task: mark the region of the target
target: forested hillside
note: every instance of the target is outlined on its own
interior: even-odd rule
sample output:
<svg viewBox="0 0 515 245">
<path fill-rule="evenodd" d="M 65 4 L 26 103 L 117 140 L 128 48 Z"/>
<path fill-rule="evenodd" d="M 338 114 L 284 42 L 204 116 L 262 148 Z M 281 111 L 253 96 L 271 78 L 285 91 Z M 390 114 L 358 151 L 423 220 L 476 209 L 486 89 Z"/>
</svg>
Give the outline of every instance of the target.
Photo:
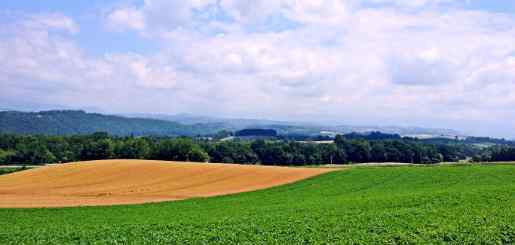
<svg viewBox="0 0 515 245">
<path fill-rule="evenodd" d="M 406 128 L 398 127 L 393 128 L 369 127 L 325 126 L 321 125 L 251 119 L 224 119 L 205 117 L 184 118 L 184 116 L 156 116 L 144 114 L 138 114 L 130 116 L 110 115 L 95 113 L 89 113 L 79 110 L 51 110 L 38 112 L 0 111 L 0 133 L 59 135 L 80 135 L 98 132 L 107 132 L 112 135 L 121 136 L 128 136 L 132 135 L 139 136 L 147 135 L 156 136 L 193 136 L 197 135 L 212 136 L 221 131 L 227 131 L 234 132 L 249 129 L 271 129 L 276 131 L 278 136 L 294 139 L 303 140 L 323 135 L 332 138 L 337 134 L 350 134 L 357 133 L 366 135 L 372 132 L 379 132 L 400 136 L 411 136 L 420 134 L 438 137 L 445 135 L 460 135 L 459 133 L 443 129 Z M 354 135 L 359 139 L 363 136 Z"/>
<path fill-rule="evenodd" d="M 131 118 L 93 113 L 87 113 L 83 111 L 53 111 L 31 112 L 4 111 L 0 113 L 0 133 L 31 134 L 58 135 L 79 135 L 90 134 L 101 131 L 118 136 L 141 135 L 183 136 L 191 136 L 199 134 L 206 134 L 217 132 L 217 128 L 212 129 L 204 125 L 185 125 L 173 122 L 153 119 Z"/>
</svg>

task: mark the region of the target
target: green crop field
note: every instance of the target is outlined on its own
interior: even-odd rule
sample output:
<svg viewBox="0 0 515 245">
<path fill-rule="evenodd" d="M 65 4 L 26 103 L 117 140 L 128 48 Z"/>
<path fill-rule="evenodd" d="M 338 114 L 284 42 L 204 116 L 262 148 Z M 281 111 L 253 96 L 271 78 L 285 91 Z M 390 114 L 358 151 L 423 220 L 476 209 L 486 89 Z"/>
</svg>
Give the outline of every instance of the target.
<svg viewBox="0 0 515 245">
<path fill-rule="evenodd" d="M 238 243 L 259 244 L 341 243 L 348 244 L 450 243 L 459 244 L 515 244 L 515 165 L 482 166 L 460 166 L 357 168 L 335 172 L 293 184 L 255 192 L 220 197 L 143 205 L 53 209 L 0 209 L 0 244 L 197 244 L 201 243 L 218 244 Z"/>
</svg>

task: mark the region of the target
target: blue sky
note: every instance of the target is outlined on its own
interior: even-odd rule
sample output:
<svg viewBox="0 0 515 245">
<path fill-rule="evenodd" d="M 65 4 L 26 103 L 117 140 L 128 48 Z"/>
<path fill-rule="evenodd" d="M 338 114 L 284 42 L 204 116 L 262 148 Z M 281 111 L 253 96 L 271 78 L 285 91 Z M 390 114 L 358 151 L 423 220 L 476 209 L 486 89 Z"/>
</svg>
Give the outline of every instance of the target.
<svg viewBox="0 0 515 245">
<path fill-rule="evenodd" d="M 515 137 L 515 78 L 515 2 L 503 0 L 329 0 L 319 1 L 297 0 L 209 0 L 174 1 L 164 0 L 122 1 L 9 1 L 0 2 L 0 56 L 7 62 L 0 71 L 0 108 L 31 110 L 58 108 L 80 108 L 109 113 L 189 113 L 209 115 L 311 121 L 346 124 L 389 125 L 409 125 L 455 128 L 472 134 Z"/>
</svg>

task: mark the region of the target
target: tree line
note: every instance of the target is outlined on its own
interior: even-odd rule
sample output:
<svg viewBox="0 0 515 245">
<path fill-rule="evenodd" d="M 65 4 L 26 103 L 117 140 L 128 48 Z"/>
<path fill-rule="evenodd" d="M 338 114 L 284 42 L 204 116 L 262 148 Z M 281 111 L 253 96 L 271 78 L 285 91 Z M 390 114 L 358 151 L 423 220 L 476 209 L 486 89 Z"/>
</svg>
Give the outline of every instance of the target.
<svg viewBox="0 0 515 245">
<path fill-rule="evenodd" d="M 502 162 L 515 161 L 515 147 L 510 145 L 496 145 L 484 149 L 473 157 L 473 161 L 478 162 Z"/>
<path fill-rule="evenodd" d="M 165 137 L 119 137 L 111 136 L 106 133 L 96 133 L 89 135 L 63 136 L 52 136 L 34 135 L 28 136 L 8 134 L 0 135 L 0 164 L 31 164 L 60 163 L 90 160 L 113 159 L 146 159 L 180 161 L 276 165 L 297 165 L 341 164 L 373 162 L 396 162 L 426 164 L 464 159 L 470 155 L 470 149 L 465 145 L 441 145 L 427 144 L 417 140 L 409 139 L 393 139 L 377 140 L 347 139 L 343 136 L 339 135 L 334 139 L 334 143 L 322 144 L 283 140 L 225 141 L 218 141 L 181 137 L 177 138 Z"/>
</svg>

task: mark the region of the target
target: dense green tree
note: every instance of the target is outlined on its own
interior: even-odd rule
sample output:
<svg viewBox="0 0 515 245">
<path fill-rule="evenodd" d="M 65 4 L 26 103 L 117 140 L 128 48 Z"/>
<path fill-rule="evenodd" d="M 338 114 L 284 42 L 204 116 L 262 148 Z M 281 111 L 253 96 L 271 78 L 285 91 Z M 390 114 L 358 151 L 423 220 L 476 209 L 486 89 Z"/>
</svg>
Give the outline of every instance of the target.
<svg viewBox="0 0 515 245">
<path fill-rule="evenodd" d="M 129 138 L 128 140 L 122 141 L 117 142 L 114 149 L 114 153 L 117 158 L 130 159 L 145 159 L 150 157 L 151 149 L 150 145 L 146 139 L 140 138 Z"/>
<path fill-rule="evenodd" d="M 410 139 L 376 139 L 372 140 L 356 139 L 349 140 L 342 136 L 337 136 L 334 143 L 322 144 L 285 140 L 223 141 L 214 141 L 204 138 L 194 139 L 190 138 L 154 137 L 114 137 L 104 133 L 96 133 L 91 135 L 59 136 L 40 136 L 0 135 L 0 162 L 5 163 L 36 164 L 54 162 L 63 162 L 119 158 L 142 159 L 155 159 L 159 160 L 213 162 L 274 165 L 294 165 L 339 164 L 367 162 L 384 162 L 431 163 L 443 161 L 454 161 L 477 155 L 474 160 L 499 161 L 515 160 L 515 149 L 509 146 L 502 146 L 487 148 L 479 155 L 473 146 L 454 142 L 435 145 L 426 143 L 422 140 Z"/>
<path fill-rule="evenodd" d="M 188 154 L 188 160 L 194 162 L 207 162 L 209 161 L 209 157 L 208 153 L 203 150 L 203 149 L 199 147 L 194 147 L 196 148 L 191 149 Z"/>
<path fill-rule="evenodd" d="M 172 139 L 161 141 L 157 146 L 153 158 L 163 160 L 180 161 L 199 161 L 203 162 L 209 160 L 206 156 L 205 152 L 199 145 L 194 143 L 191 139 L 183 138 L 180 138 L 172 140 Z"/>
<path fill-rule="evenodd" d="M 388 155 L 385 147 L 383 142 L 375 142 L 371 144 L 370 159 L 373 162 L 387 162 L 388 160 Z"/>
<path fill-rule="evenodd" d="M 343 137 L 345 136 L 340 135 L 336 135 L 334 141 L 334 142 L 339 148 L 343 148 L 345 146 L 346 142 L 345 138 Z"/>
<path fill-rule="evenodd" d="M 497 146 L 488 147 L 481 152 L 474 156 L 474 161 L 492 161 L 496 162 L 511 161 L 515 161 L 515 147 L 511 146 L 501 146 L 497 145 Z"/>
<path fill-rule="evenodd" d="M 21 137 L 15 135 L 5 134 L 0 134 L 0 149 L 14 149 L 21 139 Z"/>
<path fill-rule="evenodd" d="M 14 155 L 15 156 L 16 156 L 16 152 L 11 150 L 4 150 L 0 149 L 0 164 L 8 164 L 12 163 Z"/>
<path fill-rule="evenodd" d="M 84 144 L 82 149 L 81 152 L 81 160 L 94 160 L 109 159 L 113 157 L 114 155 L 114 144 L 112 140 L 110 139 L 101 139 L 97 141 L 91 141 Z"/>
<path fill-rule="evenodd" d="M 45 144 L 48 148 L 49 151 L 53 153 L 56 158 L 57 163 L 58 162 L 66 162 L 73 161 L 76 157 L 70 146 L 70 145 L 63 137 L 57 136 L 50 136 L 46 139 Z"/>
<path fill-rule="evenodd" d="M 353 142 L 348 149 L 348 153 L 349 159 L 351 162 L 355 162 L 360 163 L 368 162 L 371 156 L 371 148 L 369 142 L 361 140 L 359 140 Z"/>
<path fill-rule="evenodd" d="M 211 157 L 211 162 L 232 163 L 257 163 L 258 159 L 257 155 L 253 152 L 250 144 L 242 142 L 221 142 L 215 144 L 208 153 Z"/>
<path fill-rule="evenodd" d="M 346 152 L 336 146 L 336 144 L 323 144 L 319 146 L 321 151 L 322 162 L 326 164 L 345 164 L 347 160 Z"/>
<path fill-rule="evenodd" d="M 13 163 L 28 164 L 33 164 L 52 163 L 56 161 L 56 157 L 51 153 L 45 145 L 37 141 L 33 141 L 26 144 L 18 145 L 16 154 L 12 157 Z"/>
</svg>

